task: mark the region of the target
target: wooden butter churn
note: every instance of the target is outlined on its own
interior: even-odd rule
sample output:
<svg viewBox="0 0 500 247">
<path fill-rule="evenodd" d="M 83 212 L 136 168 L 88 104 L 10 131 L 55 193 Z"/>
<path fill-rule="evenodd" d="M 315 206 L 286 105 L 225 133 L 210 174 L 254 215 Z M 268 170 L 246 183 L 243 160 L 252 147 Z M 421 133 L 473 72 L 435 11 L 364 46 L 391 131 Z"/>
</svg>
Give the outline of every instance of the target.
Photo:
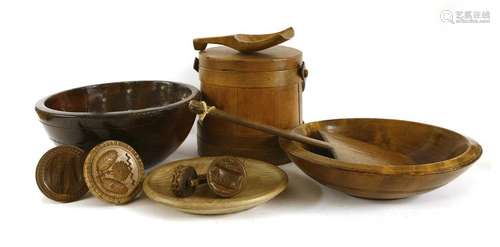
<svg viewBox="0 0 500 247">
<path fill-rule="evenodd" d="M 301 100 L 301 94 L 304 89 L 307 71 L 302 60 L 302 52 L 296 49 L 284 46 L 273 46 L 293 37 L 293 29 L 290 28 L 279 33 L 264 35 L 240 35 L 195 39 L 194 44 L 196 49 L 200 50 L 199 57 L 195 59 L 194 69 L 199 72 L 201 84 L 202 97 L 207 103 L 227 112 L 247 119 L 285 129 L 291 129 L 302 123 Z M 202 156 L 225 155 L 232 155 L 252 158 L 269 162 L 277 165 L 290 162 L 278 143 L 278 137 L 215 118 L 207 118 L 202 122 L 198 122 L 198 153 Z M 234 48 L 221 46 L 205 49 L 207 43 L 214 43 L 226 45 Z"/>
</svg>

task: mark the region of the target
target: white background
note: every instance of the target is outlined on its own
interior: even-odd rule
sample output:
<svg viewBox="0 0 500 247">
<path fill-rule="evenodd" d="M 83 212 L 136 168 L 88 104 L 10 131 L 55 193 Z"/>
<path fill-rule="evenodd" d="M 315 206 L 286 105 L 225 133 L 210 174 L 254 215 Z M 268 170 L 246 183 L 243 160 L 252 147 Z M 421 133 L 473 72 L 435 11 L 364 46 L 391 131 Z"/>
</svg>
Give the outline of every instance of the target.
<svg viewBox="0 0 500 247">
<path fill-rule="evenodd" d="M 45 1 L 1 0 L 0 5 L 1 165 L 0 246 L 157 246 L 214 245 L 243 246 L 364 246 L 499 246 L 499 187 L 498 149 L 499 63 L 500 51 L 499 26 L 500 10 L 497 1 L 470 0 L 466 1 L 437 0 L 403 1 L 399 0 L 301 1 L 136 1 Z M 304 96 L 304 121 L 350 117 L 396 118 L 430 123 L 457 131 L 478 141 L 485 148 L 482 158 L 460 177 L 441 189 L 405 200 L 375 201 L 356 199 L 318 184 L 306 176 L 292 164 L 283 166 L 290 178 L 289 189 L 272 202 L 241 213 L 214 217 L 188 215 L 151 201 L 144 197 L 126 206 L 112 206 L 89 196 L 78 202 L 63 204 L 50 201 L 39 192 L 34 179 L 35 166 L 43 153 L 53 146 L 37 119 L 33 106 L 39 98 L 65 89 L 97 83 L 125 80 L 156 79 L 186 82 L 200 86 L 192 62 L 197 53 L 192 49 L 192 37 L 238 33 L 264 33 L 277 31 L 289 26 L 295 27 L 296 35 L 287 45 L 301 49 L 310 72 Z M 440 22 L 440 12 L 445 9 L 490 11 L 491 24 L 451 24 Z M 195 156 L 195 131 L 168 161 Z"/>
</svg>

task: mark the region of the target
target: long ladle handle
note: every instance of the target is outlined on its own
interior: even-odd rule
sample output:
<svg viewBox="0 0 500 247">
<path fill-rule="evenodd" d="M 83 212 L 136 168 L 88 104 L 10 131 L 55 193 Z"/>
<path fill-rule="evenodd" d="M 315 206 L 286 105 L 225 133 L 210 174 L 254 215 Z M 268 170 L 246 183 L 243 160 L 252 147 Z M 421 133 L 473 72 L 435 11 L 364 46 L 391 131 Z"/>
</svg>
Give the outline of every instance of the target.
<svg viewBox="0 0 500 247">
<path fill-rule="evenodd" d="M 306 144 L 328 149 L 333 147 L 327 142 L 301 135 L 285 130 L 268 125 L 255 122 L 247 120 L 237 116 L 232 115 L 216 108 L 212 106 L 208 106 L 204 101 L 190 100 L 189 107 L 192 112 L 198 114 L 202 121 L 206 116 L 211 116 L 230 121 L 230 122 L 247 127 L 259 130 L 264 132 L 282 137 L 291 140 L 297 141 Z"/>
</svg>

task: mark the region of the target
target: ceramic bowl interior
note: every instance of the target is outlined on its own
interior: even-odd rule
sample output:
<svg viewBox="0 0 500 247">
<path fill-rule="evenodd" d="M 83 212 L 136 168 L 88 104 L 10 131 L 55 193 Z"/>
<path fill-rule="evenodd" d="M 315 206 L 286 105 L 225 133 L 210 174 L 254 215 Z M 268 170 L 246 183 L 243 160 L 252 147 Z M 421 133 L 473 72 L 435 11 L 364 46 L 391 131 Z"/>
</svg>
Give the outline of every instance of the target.
<svg viewBox="0 0 500 247">
<path fill-rule="evenodd" d="M 157 108 L 177 103 L 194 94 L 191 89 L 180 84 L 150 81 L 140 82 L 111 83 L 73 89 L 59 93 L 49 97 L 45 101 L 45 106 L 50 109 L 66 112 L 85 113 L 100 113 L 115 112 L 132 111 L 144 109 Z"/>
</svg>

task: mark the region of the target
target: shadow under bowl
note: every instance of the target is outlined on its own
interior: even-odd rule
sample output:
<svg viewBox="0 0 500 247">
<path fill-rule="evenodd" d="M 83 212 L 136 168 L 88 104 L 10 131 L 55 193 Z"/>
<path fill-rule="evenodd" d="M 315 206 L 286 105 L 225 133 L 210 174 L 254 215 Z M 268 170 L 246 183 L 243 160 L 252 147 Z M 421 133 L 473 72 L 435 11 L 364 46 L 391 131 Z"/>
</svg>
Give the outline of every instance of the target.
<svg viewBox="0 0 500 247">
<path fill-rule="evenodd" d="M 385 149 L 401 153 L 413 160 L 416 164 L 402 165 L 358 164 L 349 163 L 332 157 L 329 151 L 280 138 L 280 145 L 287 153 L 290 159 L 305 173 L 320 183 L 353 196 L 371 199 L 397 199 L 427 192 L 440 187 L 448 183 L 464 172 L 467 168 L 481 156 L 482 152 L 481 146 L 476 142 L 457 133 L 443 128 L 420 123 L 399 120 L 354 118 L 328 120 L 303 124 L 292 130 L 293 132 L 318 139 L 322 139 L 317 131 L 321 129 L 332 133 L 336 133 L 362 141 L 373 144 Z"/>
<path fill-rule="evenodd" d="M 101 84 L 77 88 L 61 92 L 45 98 L 37 102 L 35 109 L 50 138 L 57 144 L 75 145 L 87 151 L 101 142 L 108 140 L 117 140 L 125 142 L 133 147 L 140 155 L 147 169 L 166 159 L 184 140 L 192 127 L 196 115 L 191 113 L 188 106 L 190 100 L 199 98 L 200 91 L 191 85 L 165 81 L 130 81 Z"/>
</svg>

